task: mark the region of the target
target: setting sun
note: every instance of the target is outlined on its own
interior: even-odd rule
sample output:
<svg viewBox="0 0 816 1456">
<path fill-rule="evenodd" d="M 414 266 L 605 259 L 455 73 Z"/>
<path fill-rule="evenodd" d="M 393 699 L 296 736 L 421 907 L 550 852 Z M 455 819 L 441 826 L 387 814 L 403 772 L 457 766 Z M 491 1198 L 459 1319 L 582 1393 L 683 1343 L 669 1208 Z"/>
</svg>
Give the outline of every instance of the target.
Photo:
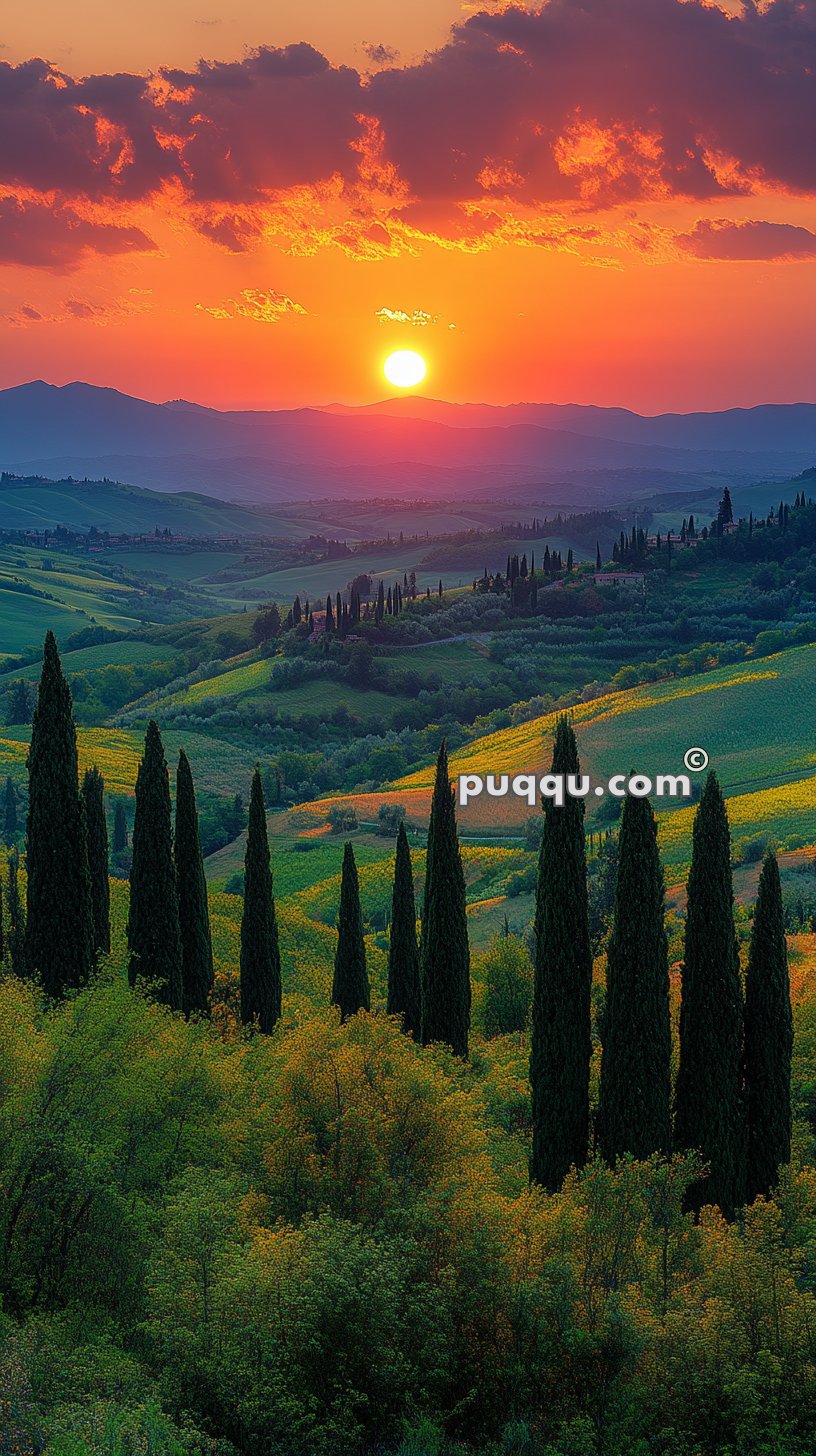
<svg viewBox="0 0 816 1456">
<path fill-rule="evenodd" d="M 396 387 L 403 388 L 410 388 L 420 383 L 426 375 L 426 363 L 420 354 L 412 350 L 400 350 L 391 354 L 384 363 L 384 373 L 389 383 Z"/>
</svg>

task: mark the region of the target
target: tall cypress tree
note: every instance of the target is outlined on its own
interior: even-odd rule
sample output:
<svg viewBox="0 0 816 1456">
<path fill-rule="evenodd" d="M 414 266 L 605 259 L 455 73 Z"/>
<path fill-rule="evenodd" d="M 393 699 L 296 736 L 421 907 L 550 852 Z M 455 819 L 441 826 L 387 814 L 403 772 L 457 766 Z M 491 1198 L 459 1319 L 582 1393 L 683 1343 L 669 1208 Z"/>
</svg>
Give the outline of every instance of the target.
<svg viewBox="0 0 816 1456">
<path fill-rule="evenodd" d="M 104 780 L 97 767 L 85 771 L 82 787 L 82 794 L 85 810 L 88 841 L 88 858 L 91 883 L 91 902 L 93 926 L 93 943 L 95 952 L 110 953 L 110 894 L 107 826 L 104 803 Z"/>
<path fill-rule="evenodd" d="M 769 853 L 762 868 L 754 917 L 745 988 L 745 1077 L 747 1104 L 748 1142 L 747 1202 L 763 1194 L 766 1198 L 777 1184 L 780 1168 L 790 1161 L 791 1141 L 791 1062 L 793 1038 L 789 980 L 780 877 L 776 857 Z"/>
<path fill-rule="evenodd" d="M 737 941 L 734 927 L 729 828 L 725 804 L 715 773 L 708 777 L 694 821 L 692 855 L 688 885 L 680 1028 L 680 1058 L 675 1094 L 675 1145 L 681 1149 L 699 1149 L 711 1172 L 689 1189 L 688 1206 L 697 1213 L 704 1203 L 718 1204 L 727 1218 L 744 1202 L 746 1191 L 746 1133 L 743 1088 L 743 1004 Z"/>
<path fill-rule="evenodd" d="M 664 886 L 656 835 L 657 825 L 649 799 L 626 796 L 619 837 L 614 926 L 607 954 L 607 987 L 603 1026 L 598 1121 L 598 1141 L 601 1154 L 610 1164 L 626 1152 L 641 1160 L 656 1152 L 669 1153 L 671 1146 L 671 1040 L 667 943 L 664 924 Z"/>
<path fill-rule="evenodd" d="M 360 907 L 358 874 L 352 844 L 346 843 L 343 857 L 338 925 L 338 941 L 336 949 L 331 1003 L 339 1007 L 342 1021 L 362 1010 L 370 1011 L 370 993 Z"/>
<path fill-rule="evenodd" d="M 193 1012 L 207 1012 L 214 979 L 213 960 L 206 881 L 200 844 L 198 818 L 192 773 L 185 751 L 180 749 L 176 780 L 174 853 L 182 951 L 182 1008 L 187 1017 Z"/>
<path fill-rule="evenodd" d="M 282 1006 L 281 967 L 264 799 L 260 771 L 256 768 L 252 779 L 245 864 L 244 901 L 241 928 L 240 971 L 240 1007 L 242 1024 L 256 1023 L 262 1033 L 271 1033 L 280 1017 Z"/>
<path fill-rule="evenodd" d="M 533 1139 L 530 1166 L 531 1180 L 552 1191 L 558 1190 L 571 1166 L 582 1166 L 587 1156 L 589 1128 L 589 1067 L 591 1052 L 590 1008 L 592 964 L 589 933 L 583 799 L 568 796 L 560 809 L 547 798 L 538 869 L 535 920 L 535 965 L 530 1073 L 532 1088 Z M 556 729 L 552 773 L 562 775 L 577 775 L 580 769 L 574 732 L 566 717 L 560 717 Z"/>
<path fill-rule="evenodd" d="M 26 858 L 28 877 L 27 952 L 31 973 L 40 980 L 47 995 L 56 997 L 87 982 L 93 964 L 93 933 L 86 825 L 78 780 L 77 745 L 70 690 L 63 675 L 54 635 L 50 631 L 45 638 L 42 671 L 28 757 L 29 791 Z"/>
<path fill-rule="evenodd" d="M 129 953 L 129 980 L 132 987 L 138 978 L 146 982 L 159 1002 L 177 1010 L 182 1007 L 182 957 L 178 902 L 173 861 L 169 775 L 158 725 L 151 719 L 146 732 L 143 757 L 137 773 L 127 934 Z"/>
<path fill-rule="evenodd" d="M 13 781 L 9 774 L 6 780 L 4 803 L 4 841 L 7 847 L 11 847 L 16 841 L 18 830 L 17 799 Z"/>
<path fill-rule="evenodd" d="M 422 1013 L 421 1040 L 424 1046 L 436 1041 L 448 1044 L 457 1056 L 467 1058 L 471 1002 L 470 966 L 465 885 L 456 825 L 454 794 L 449 775 L 447 745 L 443 739 L 438 755 L 428 834 L 420 952 Z"/>
<path fill-rule="evenodd" d="M 401 1017 L 404 1030 L 417 1040 L 421 1030 L 421 1001 L 418 946 L 416 932 L 416 912 L 411 857 L 405 825 L 400 823 L 396 845 L 389 951 L 387 1013 Z"/>
</svg>

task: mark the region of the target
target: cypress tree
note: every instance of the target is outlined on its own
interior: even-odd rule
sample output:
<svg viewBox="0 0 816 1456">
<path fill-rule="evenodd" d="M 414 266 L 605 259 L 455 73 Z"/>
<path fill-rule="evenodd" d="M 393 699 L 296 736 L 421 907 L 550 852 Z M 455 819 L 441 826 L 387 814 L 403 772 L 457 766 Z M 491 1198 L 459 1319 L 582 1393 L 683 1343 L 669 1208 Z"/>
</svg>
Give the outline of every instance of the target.
<svg viewBox="0 0 816 1456">
<path fill-rule="evenodd" d="M 241 928 L 240 973 L 240 1014 L 243 1025 L 256 1023 L 260 1031 L 267 1034 L 272 1032 L 281 1015 L 282 1003 L 281 967 L 264 798 L 260 771 L 256 768 L 252 780 L 245 861 L 244 901 Z"/>
<path fill-rule="evenodd" d="M 114 813 L 112 846 L 112 852 L 117 855 L 126 851 L 128 844 L 128 834 L 126 813 L 123 803 L 120 801 L 115 804 Z"/>
<path fill-rule="evenodd" d="M 730 1219 L 746 1197 L 746 1153 L 745 1112 L 742 1081 L 743 1035 L 743 1008 L 737 940 L 734 927 L 729 828 L 725 805 L 716 775 L 711 772 L 694 819 L 692 857 L 688 885 L 680 1028 L 680 1057 L 675 1096 L 675 1144 L 680 1149 L 699 1149 L 711 1172 L 689 1189 L 688 1206 L 696 1213 L 704 1203 L 717 1204 Z"/>
<path fill-rule="evenodd" d="M 342 1021 L 362 1010 L 370 1011 L 370 993 L 360 907 L 358 875 L 352 845 L 347 842 L 344 849 L 338 922 L 338 940 L 335 958 L 332 994 L 332 1004 L 339 1007 Z"/>
<path fill-rule="evenodd" d="M 4 841 L 7 847 L 11 847 L 15 843 L 18 831 L 17 799 L 12 779 L 10 775 L 6 779 L 4 806 Z"/>
<path fill-rule="evenodd" d="M 591 1052 L 590 1007 L 592 964 L 589 934 L 583 799 L 568 796 L 560 809 L 547 798 L 538 869 L 535 920 L 535 966 L 530 1073 L 532 1088 L 533 1139 L 530 1172 L 531 1179 L 551 1191 L 558 1190 L 571 1166 L 582 1167 L 587 1155 L 589 1127 L 589 1067 Z M 578 775 L 579 763 L 575 735 L 566 717 L 557 722 L 552 768 L 554 775 Z"/>
<path fill-rule="evenodd" d="M 159 1002 L 177 1010 L 182 1007 L 182 957 L 177 890 L 173 862 L 169 774 L 158 726 L 152 719 L 146 732 L 143 756 L 137 774 L 132 842 L 132 859 L 127 937 L 129 952 L 129 982 L 134 987 L 137 978 L 146 981 Z"/>
<path fill-rule="evenodd" d="M 769 853 L 763 865 L 756 902 L 745 987 L 745 1074 L 748 1134 L 747 1202 L 761 1195 L 768 1197 L 778 1183 L 779 1169 L 790 1161 L 791 1141 L 791 1062 L 793 1038 L 789 980 L 780 877 L 776 857 Z"/>
<path fill-rule="evenodd" d="M 182 1008 L 187 1017 L 193 1012 L 207 1012 L 214 979 L 213 960 L 206 882 L 199 836 L 199 828 L 194 785 L 190 766 L 185 751 L 180 749 L 176 780 L 174 855 L 182 951 Z"/>
<path fill-rule="evenodd" d="M 422 1013 L 421 1038 L 423 1046 L 438 1041 L 448 1044 L 457 1056 L 467 1058 L 471 1000 L 470 967 L 465 886 L 456 823 L 454 793 L 449 777 L 447 745 L 443 739 L 438 755 L 427 842 L 426 869 L 421 935 L 421 991 Z"/>
<path fill-rule="evenodd" d="M 416 932 L 416 912 L 411 857 L 405 825 L 400 823 L 396 845 L 389 953 L 387 1010 L 388 1014 L 401 1016 L 404 1030 L 415 1039 L 419 1037 L 421 1028 L 421 1008 L 419 960 Z"/>
<path fill-rule="evenodd" d="M 88 843 L 88 857 L 91 886 L 91 902 L 94 951 L 108 954 L 110 950 L 110 894 L 107 826 L 104 803 L 104 780 L 97 767 L 85 771 L 82 787 L 82 795 L 85 809 Z"/>
<path fill-rule="evenodd" d="M 655 816 L 648 799 L 626 795 L 618 843 L 618 864 L 614 924 L 607 955 L 607 990 L 603 1024 L 598 1123 L 599 1152 L 611 1164 L 626 1152 L 642 1160 L 656 1152 L 669 1153 L 671 1146 L 671 1041 L 667 942 L 664 924 L 664 884 L 657 845 Z"/>
<path fill-rule="evenodd" d="M 27 822 L 28 922 L 27 952 L 32 975 L 40 980 L 46 994 L 56 997 L 87 982 L 93 964 L 93 931 L 86 826 L 78 779 L 77 745 L 70 690 L 63 675 L 54 635 L 50 631 L 45 639 L 42 671 L 28 757 L 29 801 Z"/>
</svg>

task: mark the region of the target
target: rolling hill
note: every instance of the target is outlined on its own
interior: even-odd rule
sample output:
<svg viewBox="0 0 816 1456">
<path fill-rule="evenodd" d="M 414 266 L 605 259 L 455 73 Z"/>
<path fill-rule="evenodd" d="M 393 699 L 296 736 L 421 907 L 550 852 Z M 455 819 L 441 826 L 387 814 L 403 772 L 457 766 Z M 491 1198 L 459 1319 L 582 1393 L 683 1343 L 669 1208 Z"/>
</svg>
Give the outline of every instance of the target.
<svg viewBox="0 0 816 1456">
<path fill-rule="evenodd" d="M 0 466 L 20 472 L 120 478 L 141 486 L 194 490 L 256 500 L 304 499 L 315 494 L 391 493 L 420 488 L 486 492 L 501 484 L 544 484 L 570 472 L 640 470 L 789 475 L 812 464 L 816 451 L 816 405 L 770 406 L 708 415 L 642 417 L 626 411 L 574 406 L 524 405 L 497 412 L 483 406 L 434 405 L 430 417 L 409 414 L 404 402 L 389 403 L 388 412 L 320 410 L 219 411 L 182 403 L 156 404 L 78 382 L 60 387 L 37 381 L 0 392 Z M 596 491 L 603 497 L 605 483 L 599 478 Z"/>
</svg>

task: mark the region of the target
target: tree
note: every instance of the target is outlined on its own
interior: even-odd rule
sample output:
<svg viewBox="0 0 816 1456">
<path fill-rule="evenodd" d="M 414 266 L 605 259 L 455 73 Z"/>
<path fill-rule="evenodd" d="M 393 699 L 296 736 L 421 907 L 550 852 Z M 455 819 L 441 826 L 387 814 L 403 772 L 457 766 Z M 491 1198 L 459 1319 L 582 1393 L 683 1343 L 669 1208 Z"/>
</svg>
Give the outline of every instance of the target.
<svg viewBox="0 0 816 1456">
<path fill-rule="evenodd" d="M 137 773 L 127 936 L 129 952 L 129 981 L 132 988 L 138 979 L 146 982 L 158 1002 L 177 1010 L 182 1006 L 182 957 L 177 890 L 173 862 L 169 774 L 158 726 L 152 719 L 147 727 L 143 756 Z"/>
<path fill-rule="evenodd" d="M 128 845 L 128 832 L 125 806 L 121 801 L 117 801 L 114 808 L 112 847 L 112 854 L 120 854 L 126 852 Z"/>
<path fill-rule="evenodd" d="M 591 1053 L 590 1005 L 592 965 L 589 936 L 583 799 L 568 796 L 561 808 L 547 798 L 539 859 L 535 919 L 535 964 L 530 1072 L 532 1088 L 533 1139 L 530 1178 L 550 1191 L 558 1190 L 571 1166 L 581 1167 L 586 1160 L 589 1128 L 589 1065 Z M 553 775 L 578 775 L 579 763 L 574 731 L 565 716 L 557 722 L 552 767 Z"/>
<path fill-rule="evenodd" d="M 733 509 L 730 491 L 726 484 L 719 504 L 717 520 L 720 527 L 733 521 Z"/>
<path fill-rule="evenodd" d="M 256 645 L 263 646 L 279 636 L 281 628 L 280 612 L 276 604 L 273 603 L 261 609 L 254 620 L 252 628 L 252 640 Z"/>
<path fill-rule="evenodd" d="M 11 847 L 16 841 L 18 829 L 17 801 L 13 781 L 10 775 L 6 779 L 4 806 L 4 841 L 7 847 Z"/>
<path fill-rule="evenodd" d="M 716 775 L 711 772 L 694 819 L 691 866 L 687 890 L 687 909 L 680 1020 L 680 1056 L 675 1095 L 675 1144 L 680 1150 L 698 1150 L 710 1168 L 708 1176 L 697 1181 L 689 1191 L 689 1207 L 697 1213 L 704 1203 L 718 1204 L 728 1219 L 744 1201 L 746 1189 L 745 1111 L 742 1085 L 743 1011 L 738 948 L 734 925 L 729 830 L 726 808 Z"/>
<path fill-rule="evenodd" d="M 332 993 L 332 1004 L 339 1007 L 342 1021 L 362 1010 L 370 1011 L 370 993 L 360 907 L 358 875 L 352 845 L 348 841 L 344 848 L 338 921 L 338 940 L 335 957 Z"/>
<path fill-rule="evenodd" d="M 85 772 L 82 788 L 88 839 L 88 858 L 91 888 L 91 904 L 94 951 L 108 954 L 110 950 L 110 894 L 107 826 L 104 803 L 104 780 L 97 768 L 93 767 Z"/>
<path fill-rule="evenodd" d="M 10 685 L 8 693 L 7 721 L 10 726 L 27 724 L 31 721 L 32 713 L 32 694 L 30 684 L 24 679 L 17 679 Z"/>
<path fill-rule="evenodd" d="M 281 1016 L 282 1004 L 281 966 L 264 798 L 260 770 L 256 768 L 252 779 L 245 860 L 244 899 L 241 927 L 240 970 L 240 1014 L 243 1025 L 256 1025 L 261 1032 L 270 1034 Z"/>
<path fill-rule="evenodd" d="M 180 749 L 176 781 L 174 855 L 182 953 L 182 1009 L 187 1017 L 192 1012 L 207 1012 L 214 979 L 212 948 L 206 882 L 199 834 L 199 828 L 194 785 L 190 766 L 185 751 Z"/>
<path fill-rule="evenodd" d="M 416 932 L 416 910 L 410 850 L 404 823 L 400 822 L 397 834 L 389 948 L 387 1013 L 401 1017 L 404 1030 L 415 1039 L 419 1038 L 421 1027 L 421 1002 L 418 947 Z"/>
<path fill-rule="evenodd" d="M 747 1200 L 750 1204 L 757 1196 L 769 1196 L 778 1183 L 779 1169 L 791 1160 L 791 1063 L 793 1038 L 790 990 L 780 877 L 776 857 L 770 852 L 763 863 L 756 902 L 745 986 L 745 1034 L 744 1061 L 748 1127 Z"/>
<path fill-rule="evenodd" d="M 626 1152 L 640 1160 L 671 1150 L 671 1040 L 667 943 L 664 922 L 664 884 L 657 844 L 657 825 L 649 799 L 626 795 L 618 843 L 618 866 L 614 925 L 607 955 L 607 992 L 603 1019 L 598 1121 L 599 1152 L 611 1164 Z"/>
<path fill-rule="evenodd" d="M 465 884 L 457 832 L 453 789 L 449 777 L 447 745 L 443 738 L 438 754 L 427 841 L 426 872 L 421 932 L 421 993 L 422 1007 L 421 1040 L 424 1046 L 436 1041 L 448 1044 L 457 1056 L 467 1058 L 471 1002 L 470 963 L 467 925 Z"/>
<path fill-rule="evenodd" d="M 49 632 L 45 639 L 42 670 L 28 756 L 29 798 L 26 835 L 28 884 L 27 895 L 27 952 L 32 975 L 40 980 L 46 994 L 55 997 L 88 981 L 93 963 L 93 933 L 90 880 L 85 816 L 79 789 L 76 732 L 72 714 L 71 693 L 62 671 L 54 633 Z"/>
<path fill-rule="evenodd" d="M 504 932 L 480 959 L 481 975 L 485 988 L 482 1016 L 483 1029 L 486 1036 L 491 1037 L 524 1031 L 528 1024 L 532 998 L 533 973 L 528 949 L 523 939 L 509 933 L 506 921 Z"/>
</svg>

